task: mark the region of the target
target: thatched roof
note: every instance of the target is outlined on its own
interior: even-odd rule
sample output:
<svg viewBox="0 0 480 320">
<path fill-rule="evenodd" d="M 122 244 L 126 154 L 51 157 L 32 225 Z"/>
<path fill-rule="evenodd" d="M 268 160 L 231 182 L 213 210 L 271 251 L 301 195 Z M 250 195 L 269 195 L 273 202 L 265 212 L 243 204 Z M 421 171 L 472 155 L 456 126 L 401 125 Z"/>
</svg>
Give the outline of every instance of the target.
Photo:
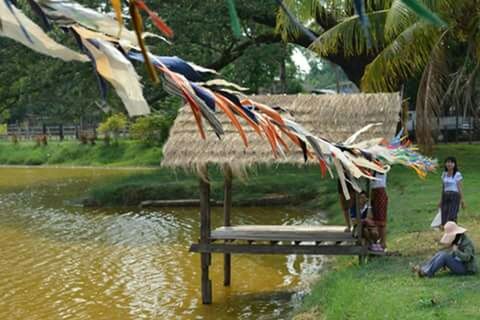
<svg viewBox="0 0 480 320">
<path fill-rule="evenodd" d="M 252 96 L 253 100 L 272 106 L 281 106 L 294 114 L 294 120 L 316 136 L 321 137 L 333 142 L 342 142 L 355 132 L 370 123 L 383 122 L 382 126 L 376 127 L 361 135 L 359 140 L 365 140 L 373 138 L 390 138 L 394 136 L 401 106 L 401 99 L 398 93 L 382 94 L 322 95 L 284 95 Z M 235 167 L 246 167 L 257 164 L 268 164 L 281 163 L 304 164 L 302 151 L 293 144 L 286 158 L 280 156 L 275 158 L 266 138 L 258 136 L 244 121 L 240 120 L 248 138 L 249 146 L 245 147 L 238 132 L 221 112 L 217 112 L 220 120 L 224 127 L 225 134 L 220 141 L 205 122 L 207 140 L 201 140 L 190 106 L 185 106 L 180 111 L 170 132 L 170 136 L 164 147 L 162 165 L 169 167 L 196 168 L 205 164 L 230 164 Z M 308 161 L 313 164 L 317 162 Z"/>
</svg>

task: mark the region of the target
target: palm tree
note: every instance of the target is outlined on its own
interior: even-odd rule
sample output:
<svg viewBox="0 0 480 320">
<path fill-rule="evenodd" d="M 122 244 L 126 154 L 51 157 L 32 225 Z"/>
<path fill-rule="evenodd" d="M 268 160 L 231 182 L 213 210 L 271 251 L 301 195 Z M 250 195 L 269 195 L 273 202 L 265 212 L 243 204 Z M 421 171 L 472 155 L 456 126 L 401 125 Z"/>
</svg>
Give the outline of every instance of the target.
<svg viewBox="0 0 480 320">
<path fill-rule="evenodd" d="M 469 111 L 477 117 L 477 111 L 474 103 L 476 91 L 475 87 L 480 61 L 480 3 L 476 0 L 423 0 L 424 5 L 435 12 L 447 22 L 447 27 L 439 28 L 419 18 L 400 0 L 367 0 L 365 6 L 370 25 L 368 29 L 370 36 L 370 44 L 368 42 L 358 16 L 354 16 L 352 1 L 327 1 L 323 2 L 311 0 L 305 1 L 291 0 L 287 2 L 303 20 L 309 22 L 308 14 L 318 10 L 318 6 L 331 5 L 330 10 L 344 16 L 343 20 L 335 26 L 322 33 L 310 48 L 319 54 L 324 55 L 341 52 L 347 57 L 371 54 L 375 54 L 375 58 L 366 68 L 361 81 L 362 91 L 369 92 L 396 91 L 409 79 L 420 78 L 416 104 L 417 116 L 417 141 L 426 152 L 430 152 L 433 141 L 432 133 L 438 116 L 445 111 L 453 111 L 465 114 Z M 279 21 L 280 30 L 287 34 L 294 31 L 280 16 Z"/>
</svg>

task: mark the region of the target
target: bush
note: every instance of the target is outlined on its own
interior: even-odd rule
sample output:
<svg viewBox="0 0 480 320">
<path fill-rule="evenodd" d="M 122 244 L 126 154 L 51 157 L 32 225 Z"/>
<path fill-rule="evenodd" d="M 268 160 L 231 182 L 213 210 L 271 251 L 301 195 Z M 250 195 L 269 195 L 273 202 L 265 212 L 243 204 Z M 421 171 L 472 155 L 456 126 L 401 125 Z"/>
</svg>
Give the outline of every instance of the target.
<svg viewBox="0 0 480 320">
<path fill-rule="evenodd" d="M 127 124 L 127 119 L 125 115 L 120 113 L 118 113 L 109 117 L 103 122 L 99 125 L 98 130 L 100 132 L 106 135 L 112 135 L 115 141 L 117 141 L 121 130 L 125 129 Z"/>
<path fill-rule="evenodd" d="M 47 146 L 48 144 L 48 139 L 47 135 L 41 134 L 43 135 L 39 135 L 35 136 L 36 147 L 37 146 Z"/>
<path fill-rule="evenodd" d="M 146 144 L 151 145 L 162 145 L 166 140 L 168 136 L 169 130 L 173 122 L 172 118 L 159 114 L 151 115 L 139 118 L 136 121 L 131 127 L 130 132 L 132 138 L 140 141 Z"/>
<path fill-rule="evenodd" d="M 95 140 L 96 142 L 97 137 L 95 133 L 90 131 L 81 131 L 79 134 L 79 139 L 81 143 L 85 145 L 89 143 L 92 145 L 95 145 Z"/>
<path fill-rule="evenodd" d="M 7 124 L 0 124 L 0 136 L 8 134 L 7 133 Z"/>
</svg>

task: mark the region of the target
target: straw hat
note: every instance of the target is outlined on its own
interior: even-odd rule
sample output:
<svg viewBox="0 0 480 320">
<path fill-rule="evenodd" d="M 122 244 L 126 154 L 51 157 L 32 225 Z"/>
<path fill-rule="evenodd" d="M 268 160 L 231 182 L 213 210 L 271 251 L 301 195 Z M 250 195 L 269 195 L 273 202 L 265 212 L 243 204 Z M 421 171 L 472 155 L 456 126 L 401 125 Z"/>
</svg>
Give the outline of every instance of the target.
<svg viewBox="0 0 480 320">
<path fill-rule="evenodd" d="M 455 222 L 449 221 L 444 226 L 444 234 L 440 241 L 443 244 L 451 244 L 455 238 L 457 234 L 461 234 L 466 233 L 467 229 L 461 227 L 456 224 Z"/>
</svg>

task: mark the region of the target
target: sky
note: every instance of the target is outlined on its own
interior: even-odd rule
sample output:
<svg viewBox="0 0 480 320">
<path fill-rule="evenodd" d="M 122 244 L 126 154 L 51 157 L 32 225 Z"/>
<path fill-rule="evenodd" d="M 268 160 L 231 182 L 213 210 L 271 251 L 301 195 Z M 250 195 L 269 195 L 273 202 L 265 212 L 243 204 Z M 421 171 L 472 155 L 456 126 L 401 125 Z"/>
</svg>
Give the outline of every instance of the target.
<svg viewBox="0 0 480 320">
<path fill-rule="evenodd" d="M 292 59 L 299 70 L 300 71 L 303 73 L 309 73 L 310 71 L 310 67 L 306 58 L 299 49 L 296 48 L 293 50 Z"/>
</svg>

